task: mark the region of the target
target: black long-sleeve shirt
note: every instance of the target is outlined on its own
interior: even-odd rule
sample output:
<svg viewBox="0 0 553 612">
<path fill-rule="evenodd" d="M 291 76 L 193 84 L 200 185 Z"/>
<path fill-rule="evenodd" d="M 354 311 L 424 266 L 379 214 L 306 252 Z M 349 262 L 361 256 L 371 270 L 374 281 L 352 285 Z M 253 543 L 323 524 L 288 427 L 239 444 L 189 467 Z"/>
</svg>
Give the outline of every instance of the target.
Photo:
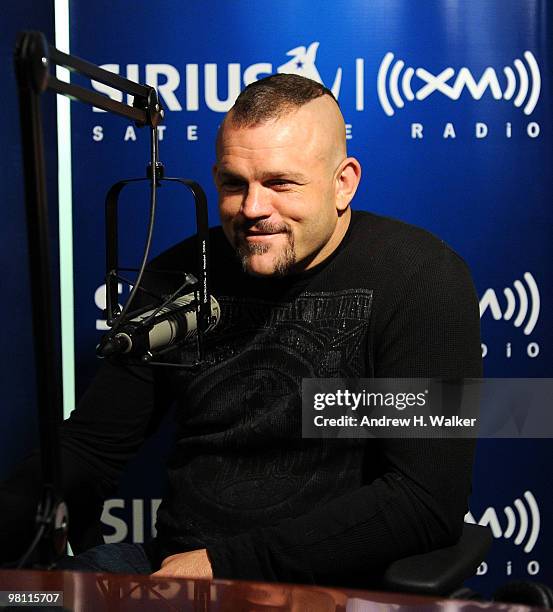
<svg viewBox="0 0 553 612">
<path fill-rule="evenodd" d="M 171 401 L 176 401 L 177 438 L 168 463 L 169 489 L 158 512 L 157 538 L 147 548 L 158 562 L 169 554 L 206 547 L 215 577 L 360 585 L 395 559 L 452 543 L 460 534 L 470 488 L 474 442 L 470 440 L 403 439 L 359 440 L 313 440 L 301 438 L 301 379 L 319 377 L 339 378 L 478 377 L 481 373 L 478 301 L 466 265 L 446 244 L 419 228 L 368 213 L 354 212 L 346 235 L 337 250 L 313 270 L 280 278 L 254 278 L 244 273 L 219 227 L 211 231 L 212 291 L 221 305 L 221 323 L 208 339 L 206 364 L 197 372 L 106 364 L 62 430 L 65 493 L 77 522 L 71 533 L 78 543 L 91 535 L 81 533 L 99 511 L 101 498 L 112 490 L 123 468 L 155 426 Z M 196 248 L 190 239 L 158 257 L 153 268 L 192 270 Z M 27 482 L 25 496 L 14 478 L 4 486 L 3 498 L 9 495 L 8 510 L 28 499 L 29 483 L 39 486 L 32 458 L 19 472 L 19 483 Z M 169 293 L 173 282 L 167 275 L 148 275 L 151 290 Z M 7 524 L 16 529 L 23 519 L 11 513 Z M 183 348 L 179 358 L 190 361 L 190 349 Z"/>
</svg>

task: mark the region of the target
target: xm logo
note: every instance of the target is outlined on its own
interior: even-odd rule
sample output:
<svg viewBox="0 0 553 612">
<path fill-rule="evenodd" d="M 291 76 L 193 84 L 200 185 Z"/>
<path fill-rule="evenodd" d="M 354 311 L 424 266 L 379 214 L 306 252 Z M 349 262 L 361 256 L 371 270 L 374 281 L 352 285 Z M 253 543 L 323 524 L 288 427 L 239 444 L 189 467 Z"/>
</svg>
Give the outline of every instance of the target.
<svg viewBox="0 0 553 612">
<path fill-rule="evenodd" d="M 526 50 L 523 55 L 528 65 L 528 69 L 521 59 L 515 59 L 513 63 L 515 70 L 509 66 L 504 67 L 501 80 L 493 67 L 487 67 L 477 81 L 467 66 L 460 68 L 457 73 L 453 67 L 447 67 L 436 75 L 423 68 L 406 67 L 404 71 L 405 62 L 401 60 L 394 61 L 394 53 L 387 52 L 380 65 L 377 80 L 377 89 L 379 101 L 386 115 L 393 116 L 395 108 L 404 108 L 406 101 L 411 102 L 415 100 L 423 101 L 436 91 L 452 100 L 458 100 L 465 88 L 475 100 L 480 100 L 488 88 L 494 99 L 513 100 L 514 107 L 521 108 L 524 103 L 523 113 L 529 116 L 534 110 L 539 99 L 541 86 L 540 70 L 533 54 Z M 415 92 L 413 88 L 413 79 L 415 75 L 422 84 Z"/>
<path fill-rule="evenodd" d="M 505 304 L 504 308 L 501 307 L 500 302 L 494 289 L 487 289 L 480 300 L 480 318 L 489 309 L 492 315 L 495 320 L 501 320 L 512 321 L 514 326 L 520 328 L 526 320 L 523 330 L 524 335 L 530 335 L 534 329 L 539 317 L 540 309 L 540 294 L 536 283 L 531 273 L 525 272 L 523 276 L 528 288 L 519 280 L 515 280 L 513 284 L 516 294 L 510 287 L 506 287 L 503 291 L 505 299 Z"/>
<path fill-rule="evenodd" d="M 526 506 L 520 498 L 515 499 L 513 504 L 514 508 L 507 506 L 503 509 L 506 521 L 501 522 L 495 507 L 488 507 L 477 522 L 469 511 L 465 516 L 464 522 L 482 525 L 490 527 L 495 538 L 502 538 L 509 539 L 514 536 L 513 543 L 518 546 L 524 545 L 523 549 L 525 553 L 530 553 L 534 548 L 540 532 L 540 512 L 534 495 L 529 491 L 525 491 L 523 496 Z"/>
</svg>

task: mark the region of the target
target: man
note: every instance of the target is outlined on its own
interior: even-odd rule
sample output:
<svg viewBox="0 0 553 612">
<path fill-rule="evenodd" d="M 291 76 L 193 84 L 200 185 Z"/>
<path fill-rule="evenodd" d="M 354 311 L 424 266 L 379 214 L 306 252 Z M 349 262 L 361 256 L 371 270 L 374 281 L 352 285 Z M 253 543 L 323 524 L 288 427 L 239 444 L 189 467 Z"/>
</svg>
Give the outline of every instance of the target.
<svg viewBox="0 0 553 612">
<path fill-rule="evenodd" d="M 280 83 L 281 109 L 270 119 L 266 118 L 267 108 L 264 98 L 239 100 L 222 125 L 217 141 L 217 163 L 214 168 L 215 181 L 218 189 L 221 220 L 226 237 L 239 253 L 246 271 L 257 276 L 283 275 L 311 269 L 326 259 L 338 246 L 346 233 L 351 217 L 350 203 L 360 181 L 361 169 L 357 160 L 346 155 L 345 126 L 336 101 L 330 95 L 323 95 L 298 106 L 303 101 L 295 79 L 289 76 L 273 78 L 273 82 Z"/>
<path fill-rule="evenodd" d="M 205 363 L 198 371 L 131 367 L 116 361 L 106 364 L 63 429 L 64 488 L 73 516 L 72 540 L 83 545 L 85 524 L 98 516 L 100 500 L 112 490 L 124 465 L 140 446 L 170 402 L 176 400 L 177 440 L 168 463 L 169 488 L 158 513 L 156 539 L 144 545 L 104 545 L 64 562 L 66 567 L 175 576 L 207 577 L 367 586 L 392 560 L 453 543 L 459 537 L 470 491 L 473 445 L 471 440 L 310 440 L 301 438 L 301 378 L 326 377 L 478 377 L 481 373 L 478 302 L 465 264 L 446 244 L 421 229 L 368 213 L 352 212 L 350 206 L 361 176 L 360 164 L 346 154 L 344 122 L 336 101 L 325 87 L 300 76 L 279 74 L 252 84 L 241 94 L 219 129 L 215 173 L 222 227 L 211 230 L 213 292 L 221 306 L 221 322 L 208 339 Z M 190 239 L 161 255 L 151 270 L 186 269 L 196 253 Z M 168 294 L 172 281 L 151 273 L 148 282 L 152 291 Z M 184 346 L 177 357 L 184 363 L 190 362 L 191 348 Z M 13 480 L 6 487 L 13 500 L 22 496 Z M 29 464 L 20 471 L 27 474 L 34 473 Z"/>
</svg>

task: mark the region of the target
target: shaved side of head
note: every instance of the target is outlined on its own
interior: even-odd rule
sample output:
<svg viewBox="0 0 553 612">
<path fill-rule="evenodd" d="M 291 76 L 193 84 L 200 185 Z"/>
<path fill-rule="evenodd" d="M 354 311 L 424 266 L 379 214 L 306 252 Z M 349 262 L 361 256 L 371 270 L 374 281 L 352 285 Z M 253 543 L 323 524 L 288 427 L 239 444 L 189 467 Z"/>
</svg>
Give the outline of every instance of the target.
<svg viewBox="0 0 553 612">
<path fill-rule="evenodd" d="M 276 121 L 285 116 L 297 112 L 304 107 L 318 115 L 318 122 L 324 135 L 325 146 L 318 150 L 317 155 L 325 157 L 335 167 L 346 155 L 345 123 L 337 101 L 331 91 L 316 81 L 295 74 L 275 74 L 250 84 L 238 97 L 234 105 L 227 114 L 218 131 L 216 146 L 218 159 L 222 135 L 226 126 L 237 129 L 254 127 L 267 122 Z"/>
<path fill-rule="evenodd" d="M 315 99 L 326 96 L 338 107 L 338 102 L 329 89 L 313 80 L 295 74 L 275 74 L 250 84 L 241 92 L 232 108 L 232 122 L 237 127 L 250 127 L 262 123 L 271 119 L 275 119 L 292 111 Z"/>
</svg>

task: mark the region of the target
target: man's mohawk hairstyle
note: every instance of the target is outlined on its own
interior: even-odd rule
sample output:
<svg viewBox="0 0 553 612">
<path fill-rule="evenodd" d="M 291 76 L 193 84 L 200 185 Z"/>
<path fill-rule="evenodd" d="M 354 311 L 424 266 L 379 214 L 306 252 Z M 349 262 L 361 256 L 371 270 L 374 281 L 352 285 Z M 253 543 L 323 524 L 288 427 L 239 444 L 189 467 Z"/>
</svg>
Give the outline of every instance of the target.
<svg viewBox="0 0 553 612">
<path fill-rule="evenodd" d="M 308 78 L 293 74 L 275 74 L 248 85 L 239 95 L 231 111 L 229 119 L 232 124 L 238 127 L 250 127 L 272 119 L 276 119 L 302 106 L 312 100 L 328 95 L 338 104 L 336 99 L 330 90 L 323 85 Z"/>
</svg>

